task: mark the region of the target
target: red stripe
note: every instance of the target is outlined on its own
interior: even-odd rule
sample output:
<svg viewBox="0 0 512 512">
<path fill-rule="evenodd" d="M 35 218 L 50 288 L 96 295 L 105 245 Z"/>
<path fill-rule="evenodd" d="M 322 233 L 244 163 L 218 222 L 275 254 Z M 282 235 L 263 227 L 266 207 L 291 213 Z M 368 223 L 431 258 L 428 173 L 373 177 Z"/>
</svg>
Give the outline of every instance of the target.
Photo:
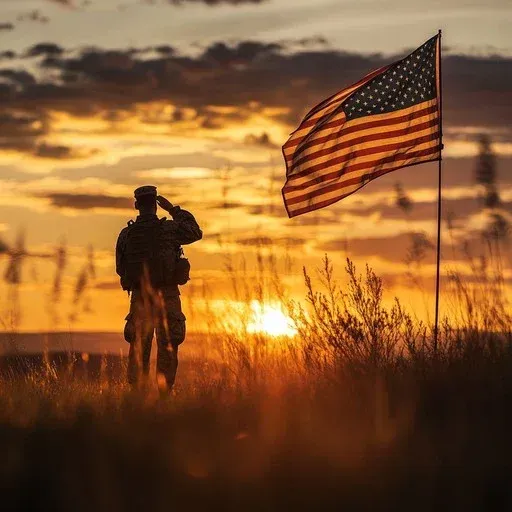
<svg viewBox="0 0 512 512">
<path fill-rule="evenodd" d="M 360 144 L 375 141 L 388 139 L 412 134 L 437 125 L 439 120 L 436 118 L 425 122 L 402 129 L 393 131 L 383 132 L 372 134 L 342 142 L 326 149 L 319 150 L 313 153 L 307 155 L 297 160 L 291 167 L 291 172 L 296 168 L 309 160 L 313 160 L 320 157 L 328 155 L 342 149 L 351 147 L 355 144 Z M 308 169 L 293 176 L 297 176 L 307 174 L 311 168 Z M 340 138 L 345 134 L 342 132 Z M 409 142 L 402 144 L 408 144 Z"/>
<path fill-rule="evenodd" d="M 438 160 L 438 158 L 431 158 L 408 164 L 404 166 L 400 166 L 389 169 L 378 171 L 372 175 L 372 177 L 369 181 L 362 183 L 360 187 L 352 191 L 333 198 L 298 209 L 297 210 L 289 211 L 287 202 L 285 200 L 285 205 L 288 215 L 290 218 L 328 206 L 358 191 L 368 183 L 381 176 L 387 173 L 403 168 L 419 164 Z M 354 179 L 352 184 L 358 183 L 356 179 Z"/>
<path fill-rule="evenodd" d="M 287 149 L 296 146 L 300 144 L 307 138 L 312 135 L 319 126 L 323 128 L 335 126 L 340 122 L 340 120 L 326 122 L 324 121 L 338 112 L 335 110 L 328 113 L 323 117 L 305 122 L 299 126 L 296 131 L 303 130 L 304 128 L 315 127 L 315 129 L 299 137 L 293 138 L 293 134 L 287 142 L 283 145 L 283 149 Z M 340 124 L 343 124 L 346 119 L 344 115 Z"/>
<path fill-rule="evenodd" d="M 332 95 L 328 98 L 317 105 L 306 114 L 298 128 L 294 131 L 298 131 L 309 118 L 321 110 L 327 108 L 333 104 L 339 101 L 339 99 L 332 101 L 332 99 L 341 94 L 344 90 L 341 90 Z"/>
<path fill-rule="evenodd" d="M 370 129 L 376 127 L 386 126 L 401 122 L 410 121 L 418 117 L 436 112 L 438 106 L 434 104 L 423 109 L 403 115 L 398 117 L 369 121 L 366 123 L 359 124 L 348 127 L 341 132 L 337 132 L 326 136 L 315 139 L 306 143 L 298 149 L 299 153 L 303 150 L 321 143 L 352 133 L 362 130 Z M 331 128 L 345 124 L 347 120 L 343 119 L 344 120 L 337 120 L 322 126 L 322 129 Z M 295 145 L 296 147 L 302 143 L 298 142 Z M 291 145 L 286 147 L 286 149 L 293 146 Z"/>
<path fill-rule="evenodd" d="M 288 215 L 290 218 L 325 207 L 337 202 L 346 197 L 351 195 L 359 190 L 363 187 L 368 183 L 372 181 L 376 178 L 393 171 L 403 168 L 419 164 L 437 160 L 437 157 L 432 159 L 422 160 L 421 161 L 412 163 L 405 166 L 400 166 L 390 169 L 380 171 L 376 172 L 368 182 L 360 184 L 362 185 L 354 190 L 345 194 L 311 205 L 295 210 L 289 211 L 286 202 L 285 205 Z"/>
<path fill-rule="evenodd" d="M 295 174 L 289 178 L 287 182 L 292 182 L 299 178 L 303 178 L 317 171 L 335 164 L 341 164 L 352 161 L 361 156 L 366 156 L 385 152 L 388 153 L 403 148 L 404 151 L 424 143 L 439 139 L 439 133 L 435 132 L 412 140 L 407 142 L 407 146 L 402 142 L 385 145 L 381 145 L 370 148 L 362 149 L 349 154 L 334 158 L 326 162 L 320 163 L 310 167 L 299 176 Z M 317 177 L 312 176 L 311 180 L 305 183 L 298 185 L 292 185 L 293 189 L 300 189 L 309 186 L 310 183 L 315 182 L 319 183 L 339 177 L 341 173 L 351 172 L 354 170 L 358 170 L 367 166 L 372 166 L 372 163 L 361 163 L 345 167 Z M 400 155 L 391 155 L 392 160 Z"/>
<path fill-rule="evenodd" d="M 358 164 L 348 167 L 344 170 L 344 174 L 358 170 L 375 168 L 382 165 L 396 161 L 407 160 L 413 158 L 419 158 L 439 152 L 439 146 L 434 147 L 406 154 L 396 155 L 387 155 L 377 160 L 370 162 Z M 287 200 L 287 204 L 292 205 L 334 191 L 342 189 L 363 179 L 359 176 L 343 182 L 327 185 L 319 190 L 313 191 Z M 295 190 L 298 187 L 288 188 L 288 181 L 283 188 L 284 193 Z M 320 184 L 324 181 L 323 176 L 319 183 Z"/>
<path fill-rule="evenodd" d="M 320 118 L 309 120 L 304 122 L 298 127 L 296 131 L 298 131 L 314 126 L 322 122 L 322 117 L 318 117 Z M 289 147 L 293 145 L 294 141 L 287 141 L 289 142 L 285 143 L 285 147 Z M 323 126 L 326 126 L 331 123 L 327 123 L 327 124 Z M 329 115 L 333 114 L 329 111 Z"/>
</svg>

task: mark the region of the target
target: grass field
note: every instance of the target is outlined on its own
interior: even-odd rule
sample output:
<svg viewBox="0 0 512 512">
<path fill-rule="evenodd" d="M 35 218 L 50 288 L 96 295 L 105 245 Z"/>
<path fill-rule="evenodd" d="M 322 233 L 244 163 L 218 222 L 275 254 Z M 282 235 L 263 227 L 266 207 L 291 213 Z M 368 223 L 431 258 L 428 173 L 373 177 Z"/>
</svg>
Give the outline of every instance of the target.
<svg viewBox="0 0 512 512">
<path fill-rule="evenodd" d="M 298 335 L 278 338 L 241 329 L 196 338 L 194 350 L 184 349 L 176 387 L 170 396 L 162 398 L 152 383 L 137 391 L 127 388 L 123 376 L 126 361 L 118 356 L 84 356 L 80 353 L 43 354 L 37 360 L 22 354 L 3 362 L 0 384 L 0 476 L 3 510 L 281 510 L 508 510 L 512 505 L 512 489 L 510 485 L 512 442 L 512 324 L 505 302 L 479 300 L 467 316 L 467 304 L 462 303 L 459 316 L 443 323 L 436 349 L 430 327 L 417 322 L 397 303 L 388 307 L 382 300 L 382 282 L 370 269 L 362 276 L 348 263 L 348 285 L 341 290 L 334 280 L 327 259 L 322 272 L 324 287 L 317 290 L 306 273 L 307 303 L 289 307 Z"/>
</svg>

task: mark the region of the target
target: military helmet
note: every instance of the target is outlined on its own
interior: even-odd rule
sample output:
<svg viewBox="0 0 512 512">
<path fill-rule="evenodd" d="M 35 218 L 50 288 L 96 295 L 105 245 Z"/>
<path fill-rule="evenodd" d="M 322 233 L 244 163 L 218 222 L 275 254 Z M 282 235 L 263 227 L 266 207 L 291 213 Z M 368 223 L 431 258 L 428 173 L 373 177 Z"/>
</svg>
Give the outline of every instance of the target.
<svg viewBox="0 0 512 512">
<path fill-rule="evenodd" d="M 134 194 L 135 199 L 137 199 L 143 196 L 146 196 L 151 195 L 156 197 L 157 195 L 157 190 L 156 186 L 150 185 L 144 185 L 146 186 L 137 187 L 139 188 L 135 189 Z"/>
</svg>

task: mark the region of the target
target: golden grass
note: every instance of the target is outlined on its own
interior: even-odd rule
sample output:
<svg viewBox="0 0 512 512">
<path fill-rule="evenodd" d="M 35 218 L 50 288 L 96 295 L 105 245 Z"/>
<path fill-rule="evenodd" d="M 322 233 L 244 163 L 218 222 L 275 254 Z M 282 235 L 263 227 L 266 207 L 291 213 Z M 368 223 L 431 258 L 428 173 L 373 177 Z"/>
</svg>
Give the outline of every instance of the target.
<svg viewBox="0 0 512 512">
<path fill-rule="evenodd" d="M 124 383 L 125 360 L 103 357 L 93 375 L 92 361 L 72 354 L 58 365 L 46 353 L 40 365 L 24 366 L 23 358 L 0 377 L 0 449 L 4 456 L 0 471 L 5 509 L 92 510 L 169 510 L 176 507 L 188 510 L 325 510 L 345 508 L 352 510 L 481 510 L 496 506 L 505 509 L 512 499 L 508 481 L 511 417 L 509 409 L 512 392 L 512 323 L 505 304 L 498 308 L 483 301 L 473 304 L 473 317 L 486 321 L 442 326 L 438 352 L 433 351 L 431 327 L 414 320 L 397 301 L 388 307 L 382 299 L 382 281 L 368 268 L 361 276 L 349 260 L 347 266 L 348 285 L 341 287 L 335 280 L 331 262 L 326 258 L 320 273 L 320 288 L 306 271 L 307 302 L 297 305 L 277 293 L 298 331 L 298 336 L 277 338 L 248 330 L 248 310 L 230 312 L 241 317 L 222 331 L 222 318 L 212 319 L 212 332 L 206 334 L 200 351 L 213 357 L 193 357 L 184 360 L 178 372 L 178 383 L 171 394 L 162 398 L 152 381 L 140 389 L 132 390 Z M 461 281 L 460 296 L 469 296 L 469 291 Z"/>
</svg>

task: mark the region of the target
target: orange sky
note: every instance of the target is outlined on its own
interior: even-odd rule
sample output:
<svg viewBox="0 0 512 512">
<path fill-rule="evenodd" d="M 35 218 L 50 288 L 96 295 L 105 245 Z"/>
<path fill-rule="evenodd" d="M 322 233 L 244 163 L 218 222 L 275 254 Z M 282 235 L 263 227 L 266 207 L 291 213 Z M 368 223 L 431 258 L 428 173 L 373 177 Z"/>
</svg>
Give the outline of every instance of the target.
<svg viewBox="0 0 512 512">
<path fill-rule="evenodd" d="M 195 301 L 197 313 L 189 327 L 203 328 L 198 317 L 205 297 L 219 308 L 224 298 L 236 299 L 226 267 L 230 261 L 250 287 L 263 278 L 271 284 L 271 272 L 257 273 L 258 254 L 276 258 L 278 271 L 291 297 L 304 295 L 301 267 L 317 268 L 326 252 L 341 271 L 347 254 L 363 269 L 367 261 L 383 278 L 390 289 L 423 318 L 432 313 L 434 258 L 437 163 L 403 169 L 374 181 L 363 190 L 326 209 L 290 220 L 286 218 L 280 193 L 285 177 L 280 147 L 306 111 L 327 96 L 423 42 L 441 27 L 444 31 L 444 211 L 452 229 L 444 225 L 443 269 L 469 271 L 462 248 L 468 240 L 477 255 L 489 212 L 483 211 L 474 178 L 478 133 L 490 135 L 496 155 L 503 218 L 512 221 L 512 136 L 509 124 L 512 112 L 512 63 L 508 27 L 512 17 L 506 1 L 429 2 L 389 1 L 390 13 L 374 15 L 376 0 L 314 3 L 274 0 L 209 6 L 185 0 L 180 8 L 163 2 L 53 2 L 49 0 L 4 1 L 0 6 L 2 48 L 0 65 L 0 237 L 6 245 L 0 257 L 0 272 L 3 277 L 20 232 L 24 232 L 26 249 L 19 288 L 22 330 L 72 329 L 115 330 L 121 327 L 128 301 L 114 274 L 113 250 L 118 233 L 135 212 L 132 207 L 133 188 L 151 182 L 173 202 L 194 213 L 206 236 L 186 251 L 193 264 L 193 283 L 183 288 L 185 307 Z M 60 296 L 53 309 L 50 305 L 56 269 L 55 250 L 64 243 L 67 253 Z M 407 264 L 413 233 L 423 233 L 427 242 L 421 266 Z M 95 272 L 74 304 L 77 282 L 88 266 L 88 245 L 93 247 Z M 408 214 L 396 206 L 395 185 L 399 182 L 414 205 Z M 12 291 L 5 282 L 0 291 L 3 322 L 12 308 Z M 505 278 L 512 280 L 511 261 L 505 261 Z M 413 284 L 408 273 L 422 278 Z M 242 276 L 243 261 L 249 270 Z"/>
</svg>

